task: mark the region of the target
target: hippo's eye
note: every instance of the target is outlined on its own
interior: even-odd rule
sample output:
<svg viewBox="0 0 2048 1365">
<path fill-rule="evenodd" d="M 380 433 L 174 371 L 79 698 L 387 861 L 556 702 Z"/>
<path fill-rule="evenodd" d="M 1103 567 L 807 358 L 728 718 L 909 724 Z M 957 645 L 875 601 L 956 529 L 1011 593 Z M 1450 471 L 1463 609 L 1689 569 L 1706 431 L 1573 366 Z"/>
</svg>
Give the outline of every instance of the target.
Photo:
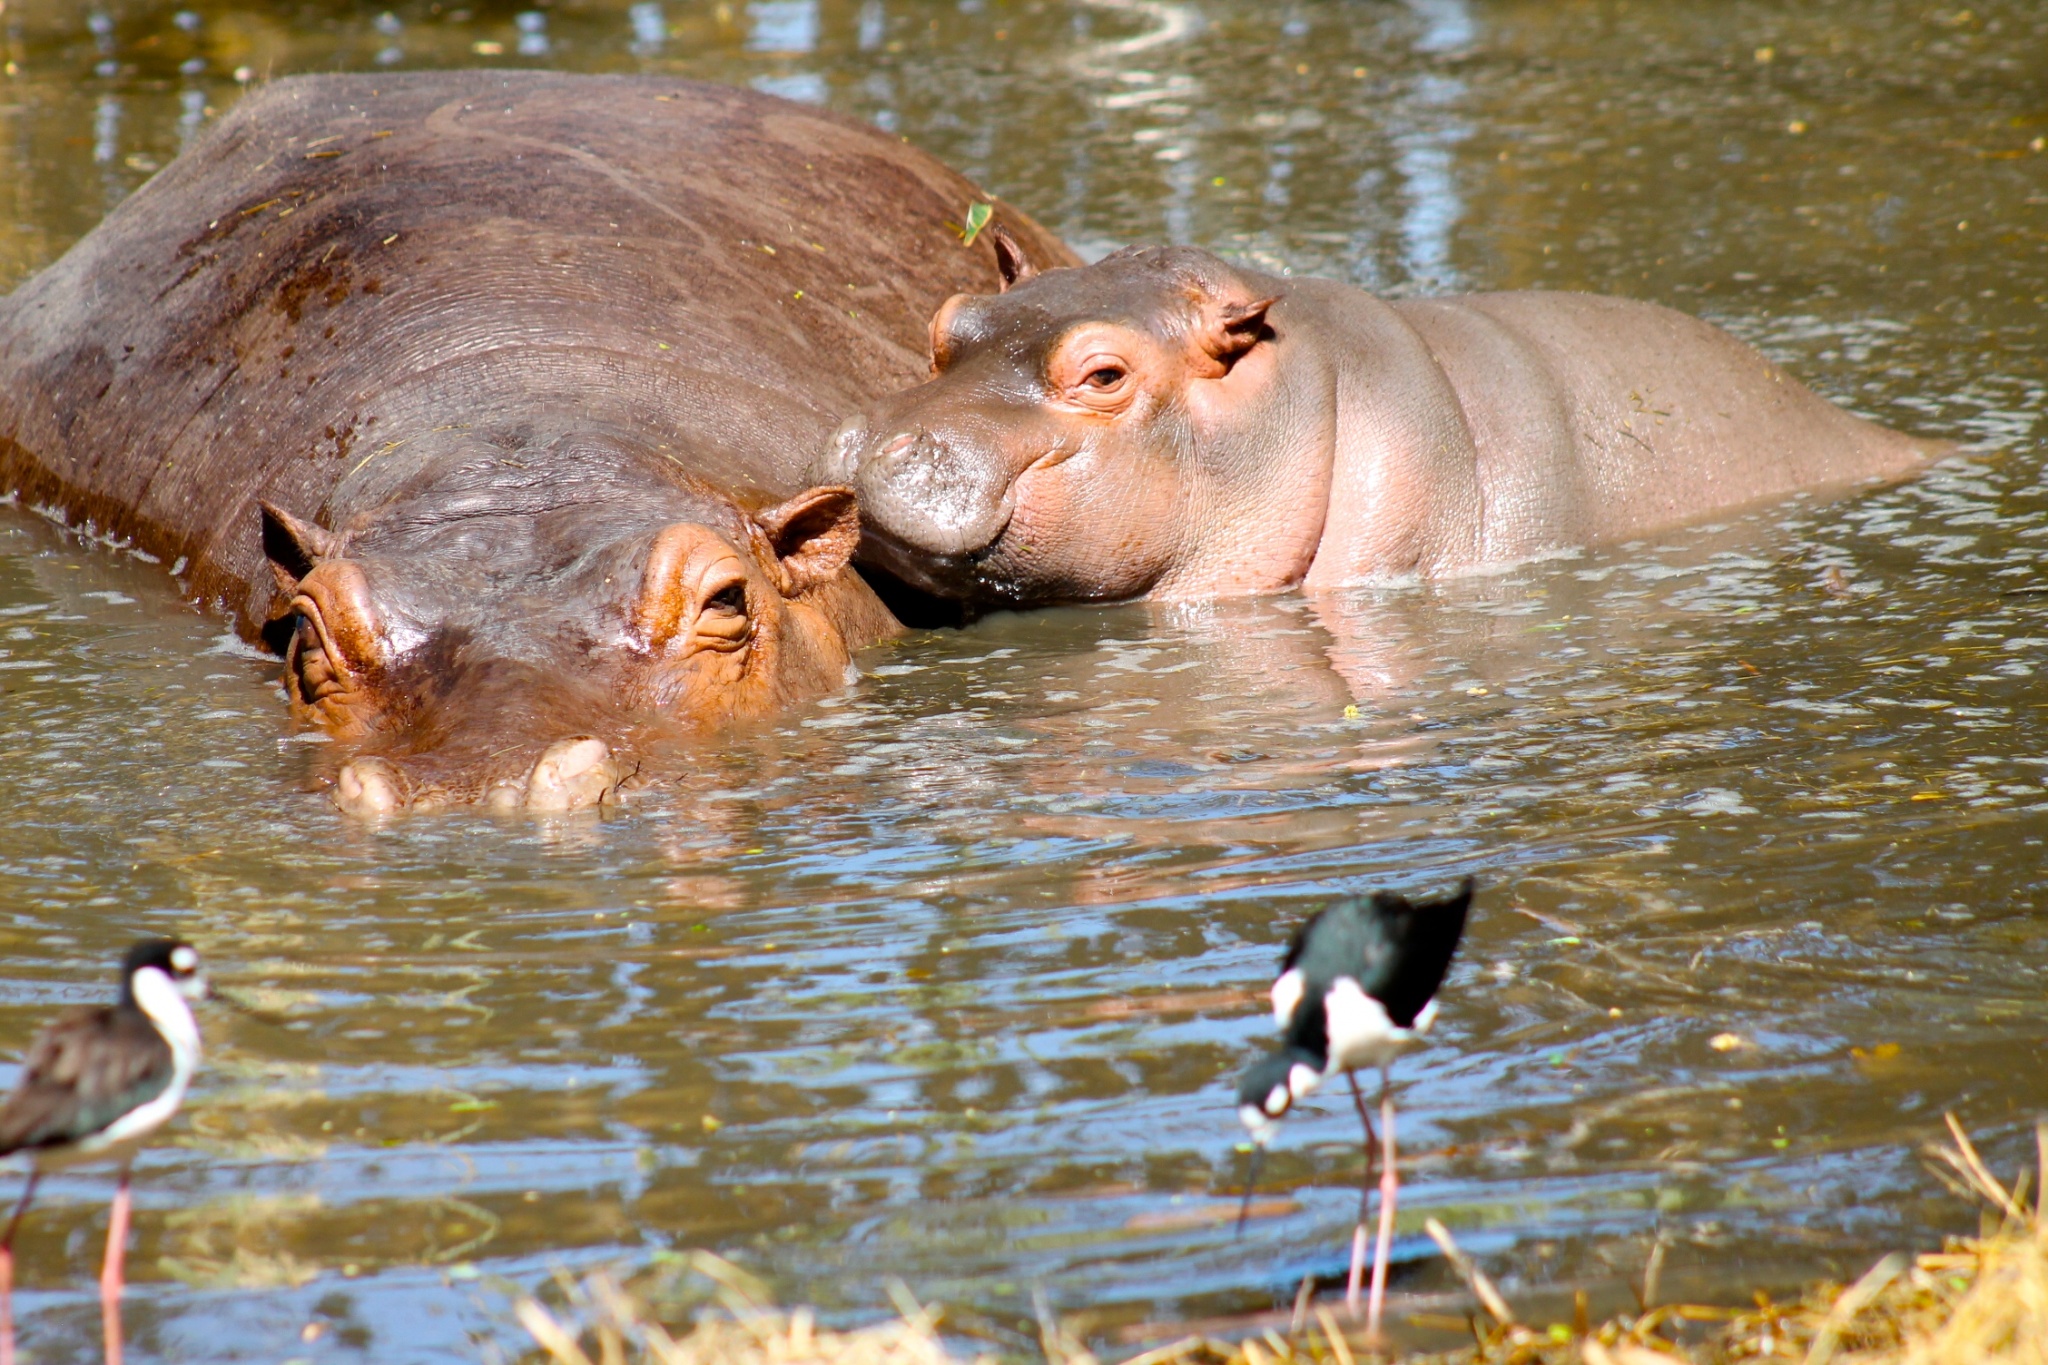
<svg viewBox="0 0 2048 1365">
<path fill-rule="evenodd" d="M 747 582 L 735 565 L 727 565 L 730 577 L 720 575 L 703 584 L 704 593 L 693 630 L 693 644 L 722 651 L 730 651 L 745 645 L 752 636 L 753 624 L 748 615 Z"/>
<path fill-rule="evenodd" d="M 1138 388 L 1133 371 L 1120 355 L 1095 350 L 1091 348 L 1063 362 L 1056 361 L 1053 369 L 1054 383 L 1063 387 L 1065 400 L 1087 411 L 1108 415 L 1122 411 L 1133 399 Z"/>
</svg>

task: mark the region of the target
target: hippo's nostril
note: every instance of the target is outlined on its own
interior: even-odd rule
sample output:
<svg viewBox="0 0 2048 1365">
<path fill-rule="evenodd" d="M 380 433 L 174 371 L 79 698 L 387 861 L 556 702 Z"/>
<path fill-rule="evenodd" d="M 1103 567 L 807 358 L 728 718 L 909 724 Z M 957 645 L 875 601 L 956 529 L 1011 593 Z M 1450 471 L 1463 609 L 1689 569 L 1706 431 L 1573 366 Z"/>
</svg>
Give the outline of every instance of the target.
<svg viewBox="0 0 2048 1365">
<path fill-rule="evenodd" d="M 598 805 L 619 783 L 623 774 L 608 745 L 596 738 L 585 736 L 556 741 L 542 754 L 528 777 L 525 803 L 528 810 L 546 813 L 572 812 Z"/>
<path fill-rule="evenodd" d="M 821 484 L 852 485 L 857 474 L 859 462 L 858 453 L 866 441 L 867 429 L 865 420 L 857 416 L 842 423 L 811 470 L 813 483 Z"/>
<path fill-rule="evenodd" d="M 917 434 L 909 432 L 899 434 L 884 445 L 878 452 L 878 458 L 891 461 L 899 459 L 913 450 L 918 443 Z"/>
<path fill-rule="evenodd" d="M 368 757 L 351 760 L 339 773 L 334 794 L 335 803 L 346 814 L 367 818 L 390 814 L 406 805 L 406 783 L 402 773 L 392 764 L 383 759 Z"/>
</svg>

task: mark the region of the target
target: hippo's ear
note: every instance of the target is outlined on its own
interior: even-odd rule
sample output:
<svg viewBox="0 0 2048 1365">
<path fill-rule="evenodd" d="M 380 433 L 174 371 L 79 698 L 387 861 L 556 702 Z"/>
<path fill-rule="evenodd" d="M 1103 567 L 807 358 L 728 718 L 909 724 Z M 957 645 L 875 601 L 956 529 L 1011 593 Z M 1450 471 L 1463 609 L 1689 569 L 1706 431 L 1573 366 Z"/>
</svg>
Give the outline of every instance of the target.
<svg viewBox="0 0 2048 1365">
<path fill-rule="evenodd" d="M 289 593 L 323 560 L 333 556 L 336 551 L 335 538 L 325 529 L 300 519 L 268 502 L 260 502 L 261 532 L 264 552 L 278 578 L 280 590 Z"/>
<path fill-rule="evenodd" d="M 1001 291 L 1006 292 L 1013 287 L 1036 276 L 1039 270 L 1027 257 L 1022 247 L 1000 222 L 993 222 L 988 229 L 988 235 L 995 252 L 996 261 L 1001 278 Z"/>
<path fill-rule="evenodd" d="M 833 578 L 848 564 L 859 542 L 859 517 L 855 491 L 843 486 L 820 486 L 805 491 L 779 505 L 754 514 L 778 557 L 785 594 L 793 597 Z"/>
<path fill-rule="evenodd" d="M 1226 373 L 1232 364 L 1267 335 L 1266 321 L 1268 310 L 1278 300 L 1275 296 L 1242 303 L 1222 303 L 1214 306 L 1210 324 L 1202 338 L 1203 346 L 1210 356 L 1222 365 Z"/>
</svg>

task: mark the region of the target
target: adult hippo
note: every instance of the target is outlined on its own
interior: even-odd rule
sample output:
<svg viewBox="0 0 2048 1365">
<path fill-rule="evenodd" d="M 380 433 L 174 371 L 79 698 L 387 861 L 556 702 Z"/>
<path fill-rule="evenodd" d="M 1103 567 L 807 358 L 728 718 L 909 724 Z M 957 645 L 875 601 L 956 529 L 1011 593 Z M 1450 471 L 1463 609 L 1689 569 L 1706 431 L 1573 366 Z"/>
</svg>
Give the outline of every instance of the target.
<svg viewBox="0 0 2048 1365">
<path fill-rule="evenodd" d="M 929 594 L 977 608 L 1136 598 L 1190 598 L 1448 573 L 1631 536 L 1720 509 L 1807 488 L 1902 476 L 1939 449 L 1847 415 L 1717 328 L 1659 306 L 1583 294 L 1524 292 L 1386 302 L 1342 283 L 1261 275 L 1191 248 L 1130 247 L 1086 268 L 1034 270 L 1031 247 L 999 237 L 1006 288 L 996 296 L 955 296 L 931 320 L 932 377 L 844 424 L 812 476 L 858 489 L 864 527 L 863 560 Z"/>
<path fill-rule="evenodd" d="M 465 800 L 559 811 L 598 802 L 662 733 L 761 715 L 841 685 L 851 651 L 896 628 L 846 562 L 858 535 L 852 495 L 842 486 L 805 487 L 802 468 L 840 415 L 921 373 L 926 316 L 946 295 L 999 282 L 990 244 L 964 249 L 955 223 L 984 195 L 926 155 L 855 122 L 755 93 L 663 79 L 479 71 L 286 79 L 257 91 L 50 268 L 0 302 L 0 486 L 165 562 L 187 592 L 281 653 L 293 712 L 361 745 L 334 776 L 342 806 L 365 813 Z M 1071 257 L 1026 223 L 1034 249 Z"/>
</svg>

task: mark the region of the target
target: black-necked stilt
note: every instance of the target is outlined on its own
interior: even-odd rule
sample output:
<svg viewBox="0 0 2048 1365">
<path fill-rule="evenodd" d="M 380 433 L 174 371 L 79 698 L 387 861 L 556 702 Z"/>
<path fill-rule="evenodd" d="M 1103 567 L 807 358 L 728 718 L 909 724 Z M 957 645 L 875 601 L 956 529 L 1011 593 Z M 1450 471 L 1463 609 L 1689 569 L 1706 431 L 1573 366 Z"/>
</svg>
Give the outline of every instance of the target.
<svg viewBox="0 0 2048 1365">
<path fill-rule="evenodd" d="M 177 940 L 154 938 L 136 942 L 123 961 L 121 998 L 112 1006 L 84 1007 L 65 1013 L 39 1034 L 29 1048 L 16 1089 L 0 1109 L 0 1157 L 18 1156 L 30 1163 L 26 1186 L 0 1241 L 0 1365 L 13 1365 L 14 1347 L 11 1302 L 13 1238 L 42 1172 L 85 1161 L 114 1160 L 121 1164 L 100 1282 L 107 1362 L 120 1365 L 119 1303 L 130 1212 L 130 1164 L 135 1149 L 177 1112 L 200 1057 L 200 1034 L 189 1004 L 209 994 L 195 948 Z"/>
<path fill-rule="evenodd" d="M 1346 1074 L 1364 1130 L 1368 1178 L 1376 1136 L 1354 1072 L 1371 1066 L 1381 1069 L 1381 1126 L 1384 1144 L 1380 1189 L 1380 1217 L 1368 1316 L 1368 1331 L 1378 1333 L 1397 1192 L 1394 1121 L 1388 1072 L 1392 1059 L 1428 1031 L 1436 1012 L 1435 997 L 1460 940 L 1475 886 L 1469 876 L 1446 898 L 1415 901 L 1385 890 L 1341 901 L 1319 911 L 1296 932 L 1271 991 L 1275 1017 L 1284 1034 L 1280 1046 L 1245 1070 L 1239 1083 L 1239 1113 L 1255 1144 L 1246 1189 L 1246 1209 L 1256 1180 L 1259 1157 L 1294 1104 L 1338 1073 Z M 1364 1190 L 1355 1234 L 1346 1300 L 1353 1315 L 1357 1314 L 1366 1237 Z"/>
</svg>

